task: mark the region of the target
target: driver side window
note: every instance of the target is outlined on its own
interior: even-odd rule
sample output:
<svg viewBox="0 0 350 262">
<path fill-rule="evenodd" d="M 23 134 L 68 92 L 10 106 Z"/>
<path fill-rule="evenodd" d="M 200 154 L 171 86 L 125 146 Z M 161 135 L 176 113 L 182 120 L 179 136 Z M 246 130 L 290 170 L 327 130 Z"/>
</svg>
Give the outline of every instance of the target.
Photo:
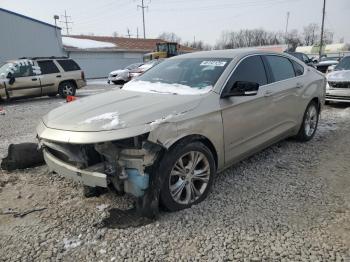
<svg viewBox="0 0 350 262">
<path fill-rule="evenodd" d="M 29 63 L 28 65 L 18 65 L 15 70 L 13 74 L 13 75 L 15 78 L 22 77 L 27 77 L 35 75 L 33 74 L 33 70 L 32 67 Z"/>
<path fill-rule="evenodd" d="M 246 82 L 250 82 L 259 84 L 259 86 L 262 86 L 267 84 L 267 78 L 265 69 L 261 56 L 255 55 L 256 56 L 251 56 L 246 58 L 241 62 L 238 65 L 234 71 L 227 84 L 225 88 L 231 88 L 234 84 L 235 83 L 239 81 Z"/>
</svg>

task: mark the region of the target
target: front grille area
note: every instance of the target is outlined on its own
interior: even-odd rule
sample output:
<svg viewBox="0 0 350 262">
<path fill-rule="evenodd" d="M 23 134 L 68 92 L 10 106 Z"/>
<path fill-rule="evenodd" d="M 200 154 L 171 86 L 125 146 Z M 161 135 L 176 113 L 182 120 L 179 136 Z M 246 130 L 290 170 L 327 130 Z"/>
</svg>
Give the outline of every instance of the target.
<svg viewBox="0 0 350 262">
<path fill-rule="evenodd" d="M 326 95 L 326 99 L 329 98 L 327 99 L 331 99 L 346 100 L 350 100 L 350 96 L 342 96 L 330 95 Z"/>
<path fill-rule="evenodd" d="M 350 88 L 350 82 L 328 82 L 331 87 L 334 88 Z"/>
<path fill-rule="evenodd" d="M 103 162 L 103 157 L 95 150 L 93 145 L 77 145 L 60 143 L 56 143 L 48 142 L 49 143 L 44 143 L 45 147 L 49 152 L 62 161 L 75 166 L 84 167 L 90 166 L 98 163 Z"/>
</svg>

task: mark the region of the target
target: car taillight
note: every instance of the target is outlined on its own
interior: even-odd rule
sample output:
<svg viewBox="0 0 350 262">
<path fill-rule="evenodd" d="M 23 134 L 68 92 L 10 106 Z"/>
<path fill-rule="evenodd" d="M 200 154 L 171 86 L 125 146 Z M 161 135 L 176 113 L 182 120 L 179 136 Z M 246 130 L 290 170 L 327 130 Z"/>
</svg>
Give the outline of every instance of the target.
<svg viewBox="0 0 350 262">
<path fill-rule="evenodd" d="M 86 81 L 85 80 L 85 76 L 84 71 L 81 71 L 81 76 L 82 80 Z"/>
</svg>

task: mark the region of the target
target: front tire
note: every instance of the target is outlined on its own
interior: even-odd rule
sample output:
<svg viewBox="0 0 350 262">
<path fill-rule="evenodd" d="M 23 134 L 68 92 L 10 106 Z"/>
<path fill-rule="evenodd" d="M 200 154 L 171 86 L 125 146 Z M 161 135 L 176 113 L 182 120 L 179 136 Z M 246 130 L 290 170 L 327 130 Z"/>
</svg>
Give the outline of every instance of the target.
<svg viewBox="0 0 350 262">
<path fill-rule="evenodd" d="M 75 84 L 69 81 L 65 81 L 65 82 L 60 83 L 58 90 L 59 95 L 63 98 L 65 99 L 68 96 L 74 96 L 76 92 L 76 88 Z"/>
<path fill-rule="evenodd" d="M 187 144 L 181 143 L 177 145 L 165 155 L 160 164 L 158 174 L 164 176 L 161 188 L 160 195 L 161 204 L 170 211 L 176 211 L 190 207 L 195 204 L 197 204 L 205 199 L 211 187 L 216 170 L 216 167 L 212 152 L 201 142 L 193 142 Z"/>
<path fill-rule="evenodd" d="M 311 101 L 308 105 L 305 111 L 302 124 L 296 139 L 302 142 L 306 142 L 312 139 L 316 132 L 318 124 L 319 118 L 319 108 L 318 104 L 314 101 Z"/>
</svg>

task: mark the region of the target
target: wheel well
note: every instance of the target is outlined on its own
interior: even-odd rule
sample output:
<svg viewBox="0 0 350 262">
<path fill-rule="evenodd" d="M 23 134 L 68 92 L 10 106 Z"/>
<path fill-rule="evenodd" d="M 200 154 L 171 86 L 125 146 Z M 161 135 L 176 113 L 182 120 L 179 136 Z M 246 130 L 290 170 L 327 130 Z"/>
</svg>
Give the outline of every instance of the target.
<svg viewBox="0 0 350 262">
<path fill-rule="evenodd" d="M 67 80 L 65 80 L 60 82 L 59 85 L 60 85 L 65 82 L 69 82 L 73 84 L 74 84 L 75 88 L 77 88 L 77 85 L 75 80 L 71 79 Z"/>
<path fill-rule="evenodd" d="M 213 155 L 215 161 L 216 169 L 218 165 L 218 157 L 216 149 L 212 142 L 206 137 L 201 135 L 190 135 L 185 137 L 184 137 L 177 141 L 173 144 L 171 146 L 168 150 L 170 150 L 174 147 L 180 143 L 185 144 L 192 142 L 200 142 L 204 144 L 210 150 Z"/>
<path fill-rule="evenodd" d="M 319 110 L 321 106 L 320 101 L 318 97 L 314 97 L 310 102 L 314 102 L 313 101 L 317 103 L 318 107 Z M 319 112 L 320 114 L 320 109 Z"/>
</svg>

